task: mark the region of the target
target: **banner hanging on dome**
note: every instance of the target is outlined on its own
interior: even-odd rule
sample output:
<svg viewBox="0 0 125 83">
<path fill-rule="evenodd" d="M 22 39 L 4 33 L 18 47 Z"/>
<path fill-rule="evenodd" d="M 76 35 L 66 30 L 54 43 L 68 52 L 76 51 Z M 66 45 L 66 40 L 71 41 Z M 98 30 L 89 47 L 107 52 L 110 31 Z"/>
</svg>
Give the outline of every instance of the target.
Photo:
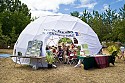
<svg viewBox="0 0 125 83">
<path fill-rule="evenodd" d="M 78 32 L 69 31 L 61 30 L 48 29 L 43 29 L 45 30 L 41 33 L 44 34 L 57 35 L 58 36 L 69 37 L 80 36 L 80 33 Z"/>
</svg>

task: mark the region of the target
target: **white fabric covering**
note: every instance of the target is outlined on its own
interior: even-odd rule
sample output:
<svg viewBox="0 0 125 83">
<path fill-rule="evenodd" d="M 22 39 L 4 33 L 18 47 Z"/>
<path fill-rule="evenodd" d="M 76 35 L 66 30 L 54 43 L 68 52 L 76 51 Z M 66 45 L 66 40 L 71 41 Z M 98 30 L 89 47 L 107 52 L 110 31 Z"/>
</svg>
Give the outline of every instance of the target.
<svg viewBox="0 0 125 83">
<path fill-rule="evenodd" d="M 17 52 L 21 52 L 24 57 L 27 49 L 28 43 L 28 42 L 36 39 L 42 41 L 43 41 L 42 54 L 43 56 L 47 56 L 45 55 L 46 51 L 45 49 L 49 39 L 52 36 L 49 34 L 42 34 L 42 33 L 44 30 L 45 29 L 63 30 L 67 31 L 80 32 L 81 36 L 78 36 L 74 37 L 78 40 L 78 44 L 88 44 L 88 47 L 90 51 L 90 54 L 97 54 L 101 48 L 102 47 L 100 43 L 97 35 L 88 24 L 87 24 L 81 20 L 79 18 L 68 15 L 50 15 L 46 16 L 43 16 L 39 18 L 27 25 L 27 27 L 23 30 L 18 39 L 16 43 L 15 42 L 14 51 L 16 48 L 16 55 L 17 53 Z M 29 61 L 24 60 L 26 61 L 24 62 L 22 63 L 24 64 L 29 64 Z M 55 40 L 55 44 L 56 43 L 59 41 Z M 57 38 L 58 38 L 58 36 L 54 36 Z M 15 61 L 14 57 L 13 60 Z M 29 60 L 28 58 L 27 60 Z"/>
</svg>

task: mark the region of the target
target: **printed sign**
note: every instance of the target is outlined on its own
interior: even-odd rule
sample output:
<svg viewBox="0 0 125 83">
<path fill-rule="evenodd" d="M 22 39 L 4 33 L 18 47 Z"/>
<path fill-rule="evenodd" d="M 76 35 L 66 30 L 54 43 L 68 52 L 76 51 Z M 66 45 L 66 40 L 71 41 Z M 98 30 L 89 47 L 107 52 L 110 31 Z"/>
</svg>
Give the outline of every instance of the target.
<svg viewBox="0 0 125 83">
<path fill-rule="evenodd" d="M 44 32 L 41 34 L 46 34 L 55 35 L 59 36 L 68 37 L 80 36 L 80 33 L 78 32 L 68 31 L 60 30 L 48 29 L 44 29 Z"/>
</svg>

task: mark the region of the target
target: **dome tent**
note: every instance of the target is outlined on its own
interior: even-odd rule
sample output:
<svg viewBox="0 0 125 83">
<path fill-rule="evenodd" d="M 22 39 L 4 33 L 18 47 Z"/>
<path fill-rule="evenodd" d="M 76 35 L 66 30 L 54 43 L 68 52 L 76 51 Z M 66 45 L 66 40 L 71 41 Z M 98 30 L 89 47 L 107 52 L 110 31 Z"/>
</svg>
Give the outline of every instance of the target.
<svg viewBox="0 0 125 83">
<path fill-rule="evenodd" d="M 14 46 L 14 50 L 16 50 L 16 55 L 17 53 L 17 52 L 21 52 L 24 57 L 25 55 L 27 50 L 28 42 L 31 41 L 35 40 L 39 40 L 43 42 L 42 51 L 42 56 L 46 56 L 46 48 L 45 50 L 47 43 L 48 39 L 52 36 L 53 36 L 53 33 L 50 32 L 56 32 L 56 35 L 54 34 L 55 37 L 59 37 L 59 36 L 63 37 L 67 37 L 71 38 L 75 37 L 78 41 L 79 46 L 81 44 L 88 44 L 88 47 L 90 51 L 90 54 L 97 54 L 101 48 L 102 47 L 100 43 L 97 35 L 88 24 L 87 24 L 81 20 L 79 18 L 68 15 L 46 15 L 48 16 L 43 16 L 39 18 L 32 22 L 28 25 L 26 27 L 21 33 L 17 41 Z M 24 64 L 28 64 L 27 60 L 23 61 Z M 68 32 L 70 33 L 65 33 L 63 34 L 63 32 Z M 77 34 L 77 35 L 75 34 L 76 32 Z M 14 58 L 13 60 L 15 61 Z M 61 32 L 62 34 L 60 34 Z M 49 32 L 51 33 L 48 33 Z M 71 36 L 72 35 L 74 36 Z"/>
</svg>

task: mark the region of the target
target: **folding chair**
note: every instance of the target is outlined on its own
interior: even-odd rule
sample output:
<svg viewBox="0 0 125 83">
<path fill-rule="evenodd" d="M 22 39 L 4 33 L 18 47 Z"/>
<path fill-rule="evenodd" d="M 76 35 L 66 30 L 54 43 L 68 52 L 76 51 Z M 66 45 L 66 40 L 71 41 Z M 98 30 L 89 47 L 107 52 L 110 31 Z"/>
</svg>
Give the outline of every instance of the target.
<svg viewBox="0 0 125 83">
<path fill-rule="evenodd" d="M 71 54 L 70 53 L 69 61 L 70 65 L 73 64 L 77 64 L 78 61 L 77 56 L 77 51 L 75 55 L 75 53 Z"/>
<path fill-rule="evenodd" d="M 60 63 L 63 62 L 63 50 L 61 53 L 60 52 L 58 56 L 57 54 L 58 60 Z"/>
<path fill-rule="evenodd" d="M 69 58 L 70 65 L 73 64 L 77 64 L 78 62 L 78 60 L 76 56 L 73 56 L 70 60 Z"/>
</svg>

